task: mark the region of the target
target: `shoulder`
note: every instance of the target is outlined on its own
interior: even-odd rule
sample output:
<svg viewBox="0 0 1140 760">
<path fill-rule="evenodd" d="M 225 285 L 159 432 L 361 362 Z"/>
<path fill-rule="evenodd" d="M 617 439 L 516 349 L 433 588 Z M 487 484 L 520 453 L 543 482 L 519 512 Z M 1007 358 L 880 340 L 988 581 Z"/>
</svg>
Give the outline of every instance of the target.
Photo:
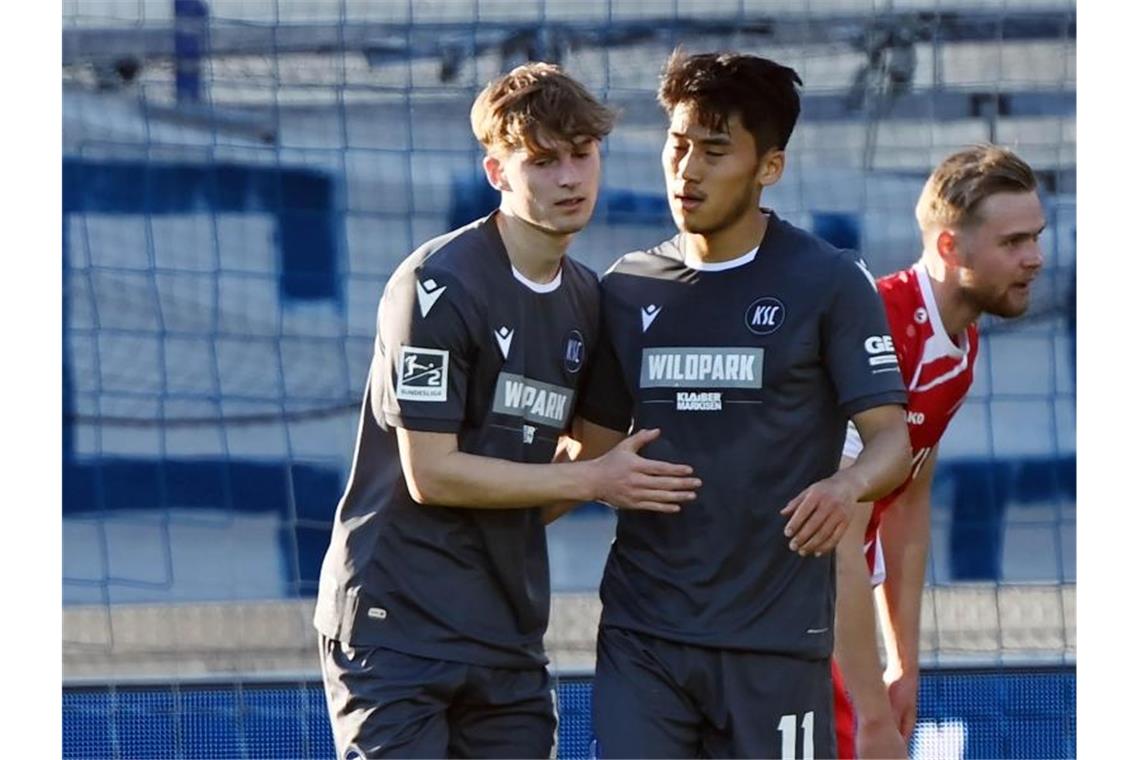
<svg viewBox="0 0 1140 760">
<path fill-rule="evenodd" d="M 409 257 L 409 261 L 415 264 L 418 271 L 427 274 L 453 277 L 462 280 L 468 280 L 473 276 L 486 270 L 490 251 L 489 236 L 484 225 L 494 223 L 482 218 L 465 226 L 436 237 L 424 243 Z"/>
<path fill-rule="evenodd" d="M 883 276 L 877 279 L 876 284 L 879 291 L 885 301 L 891 302 L 912 301 L 921 297 L 920 289 L 917 275 L 913 268 L 907 268 Z"/>
<path fill-rule="evenodd" d="M 858 252 L 839 248 L 812 233 L 773 215 L 769 229 L 774 238 L 773 243 L 778 253 L 806 284 L 823 292 L 835 293 L 860 282 L 868 283 L 874 288 L 874 279 Z"/>
<path fill-rule="evenodd" d="M 922 292 L 917 273 L 912 267 L 885 275 L 877 280 L 877 287 L 892 327 L 898 328 L 904 325 L 910 325 L 914 327 L 910 332 L 917 336 L 927 336 L 930 331 L 929 325 L 930 317 Z"/>
<path fill-rule="evenodd" d="M 478 268 L 487 269 L 486 237 L 478 227 L 478 221 L 428 240 L 409 255 L 393 272 L 384 288 L 385 302 L 392 301 L 391 308 L 403 309 L 401 304 L 414 299 L 422 316 L 438 310 L 434 304 L 446 304 L 462 313 L 470 314 L 480 300 L 477 294 L 481 281 L 486 277 Z"/>
<path fill-rule="evenodd" d="M 853 256 L 853 252 L 846 249 L 838 248 L 819 236 L 771 213 L 769 224 L 770 234 L 774 234 L 783 246 L 794 250 L 796 254 L 802 256 L 817 257 L 823 260 L 834 260 L 838 258 Z"/>
<path fill-rule="evenodd" d="M 438 297 L 445 293 L 452 302 L 468 298 L 473 284 L 479 281 L 478 267 L 485 264 L 486 258 L 483 254 L 486 249 L 485 234 L 479 229 L 479 221 L 426 241 L 402 261 L 390 277 L 385 292 L 416 292 L 418 298 Z"/>
<path fill-rule="evenodd" d="M 621 256 L 602 276 L 603 285 L 612 284 L 615 278 L 619 279 L 624 276 L 641 277 L 660 277 L 665 272 L 674 268 L 682 268 L 684 265 L 679 243 L 679 237 L 674 236 L 649 249 L 631 251 Z"/>
<path fill-rule="evenodd" d="M 826 240 L 778 216 L 773 211 L 769 218 L 768 234 L 772 236 L 772 241 L 778 248 L 802 262 L 808 261 L 816 265 L 824 263 L 836 266 L 843 262 L 853 264 L 859 259 L 858 254 L 851 250 L 838 248 Z"/>
<path fill-rule="evenodd" d="M 599 279 L 597 273 L 586 265 L 567 255 L 563 260 L 563 280 L 576 289 L 596 292 L 599 287 Z"/>
</svg>

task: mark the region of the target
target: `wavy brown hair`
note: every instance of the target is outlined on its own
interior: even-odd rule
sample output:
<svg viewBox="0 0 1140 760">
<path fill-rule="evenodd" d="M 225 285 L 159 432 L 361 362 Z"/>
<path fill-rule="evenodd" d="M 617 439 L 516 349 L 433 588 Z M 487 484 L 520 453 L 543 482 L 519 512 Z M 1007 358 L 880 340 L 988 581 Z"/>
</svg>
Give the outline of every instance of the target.
<svg viewBox="0 0 1140 760">
<path fill-rule="evenodd" d="M 474 101 L 470 117 L 474 135 L 488 152 L 498 149 L 515 150 L 524 149 L 533 154 L 545 152 L 551 142 L 573 142 L 583 137 L 600 140 L 611 132 L 615 119 L 614 113 L 600 102 L 582 85 L 553 64 L 532 62 L 519 66 L 489 83 Z"/>
</svg>

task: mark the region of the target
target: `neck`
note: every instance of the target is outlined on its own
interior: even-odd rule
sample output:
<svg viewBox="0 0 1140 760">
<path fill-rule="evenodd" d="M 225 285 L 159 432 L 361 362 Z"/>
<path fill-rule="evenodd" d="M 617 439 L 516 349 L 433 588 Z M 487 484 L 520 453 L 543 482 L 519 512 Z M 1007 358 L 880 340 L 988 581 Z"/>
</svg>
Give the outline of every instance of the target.
<svg viewBox="0 0 1140 760">
<path fill-rule="evenodd" d="M 954 280 L 947 266 L 936 253 L 924 251 L 921 261 L 929 275 L 933 293 L 941 321 L 948 335 L 957 336 L 980 317 L 981 310 L 972 304 Z"/>
<path fill-rule="evenodd" d="M 572 233 L 558 234 L 544 230 L 500 208 L 500 212 L 494 218 L 512 266 L 526 278 L 537 283 L 547 283 L 553 280 L 560 270 L 562 260 L 573 237 Z"/>
<path fill-rule="evenodd" d="M 711 233 L 700 233 L 682 232 L 684 251 L 695 256 L 705 263 L 715 263 L 729 261 L 742 255 L 757 247 L 763 240 L 768 226 L 769 216 L 757 207 L 729 226 Z"/>
</svg>

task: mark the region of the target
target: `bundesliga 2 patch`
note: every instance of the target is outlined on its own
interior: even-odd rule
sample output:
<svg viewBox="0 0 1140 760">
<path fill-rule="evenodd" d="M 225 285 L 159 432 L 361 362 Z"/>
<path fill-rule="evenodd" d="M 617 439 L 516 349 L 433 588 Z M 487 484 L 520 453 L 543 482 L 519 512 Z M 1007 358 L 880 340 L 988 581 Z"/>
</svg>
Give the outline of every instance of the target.
<svg viewBox="0 0 1140 760">
<path fill-rule="evenodd" d="M 444 402 L 447 398 L 448 351 L 410 346 L 402 346 L 400 353 L 396 398 L 402 400 L 426 402 Z"/>
</svg>

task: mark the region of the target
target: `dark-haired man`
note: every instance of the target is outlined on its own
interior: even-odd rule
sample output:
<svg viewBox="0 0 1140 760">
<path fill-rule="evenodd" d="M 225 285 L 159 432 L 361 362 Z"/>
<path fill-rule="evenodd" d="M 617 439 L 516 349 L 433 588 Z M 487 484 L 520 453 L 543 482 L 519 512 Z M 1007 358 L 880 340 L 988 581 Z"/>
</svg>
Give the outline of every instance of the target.
<svg viewBox="0 0 1140 760">
<path fill-rule="evenodd" d="M 594 716 L 600 757 L 827 757 L 835 755 L 830 668 L 834 615 L 834 550 L 856 502 L 886 494 L 906 476 L 909 454 L 903 407 L 906 401 L 883 310 L 872 280 L 857 260 L 759 206 L 762 190 L 779 180 L 800 104 L 794 70 L 750 54 L 674 54 L 666 65 L 658 96 L 670 120 L 662 158 L 669 203 L 679 234 L 647 251 L 631 252 L 618 261 L 602 281 L 603 328 L 597 361 L 580 412 L 588 422 L 586 440 L 619 441 L 631 426 L 661 428 L 661 436 L 646 447 L 647 456 L 690 464 L 703 483 L 697 498 L 677 514 L 621 513 L 600 591 L 603 603 L 594 689 Z M 847 420 L 853 418 L 866 446 L 850 468 L 837 472 Z"/>
</svg>

